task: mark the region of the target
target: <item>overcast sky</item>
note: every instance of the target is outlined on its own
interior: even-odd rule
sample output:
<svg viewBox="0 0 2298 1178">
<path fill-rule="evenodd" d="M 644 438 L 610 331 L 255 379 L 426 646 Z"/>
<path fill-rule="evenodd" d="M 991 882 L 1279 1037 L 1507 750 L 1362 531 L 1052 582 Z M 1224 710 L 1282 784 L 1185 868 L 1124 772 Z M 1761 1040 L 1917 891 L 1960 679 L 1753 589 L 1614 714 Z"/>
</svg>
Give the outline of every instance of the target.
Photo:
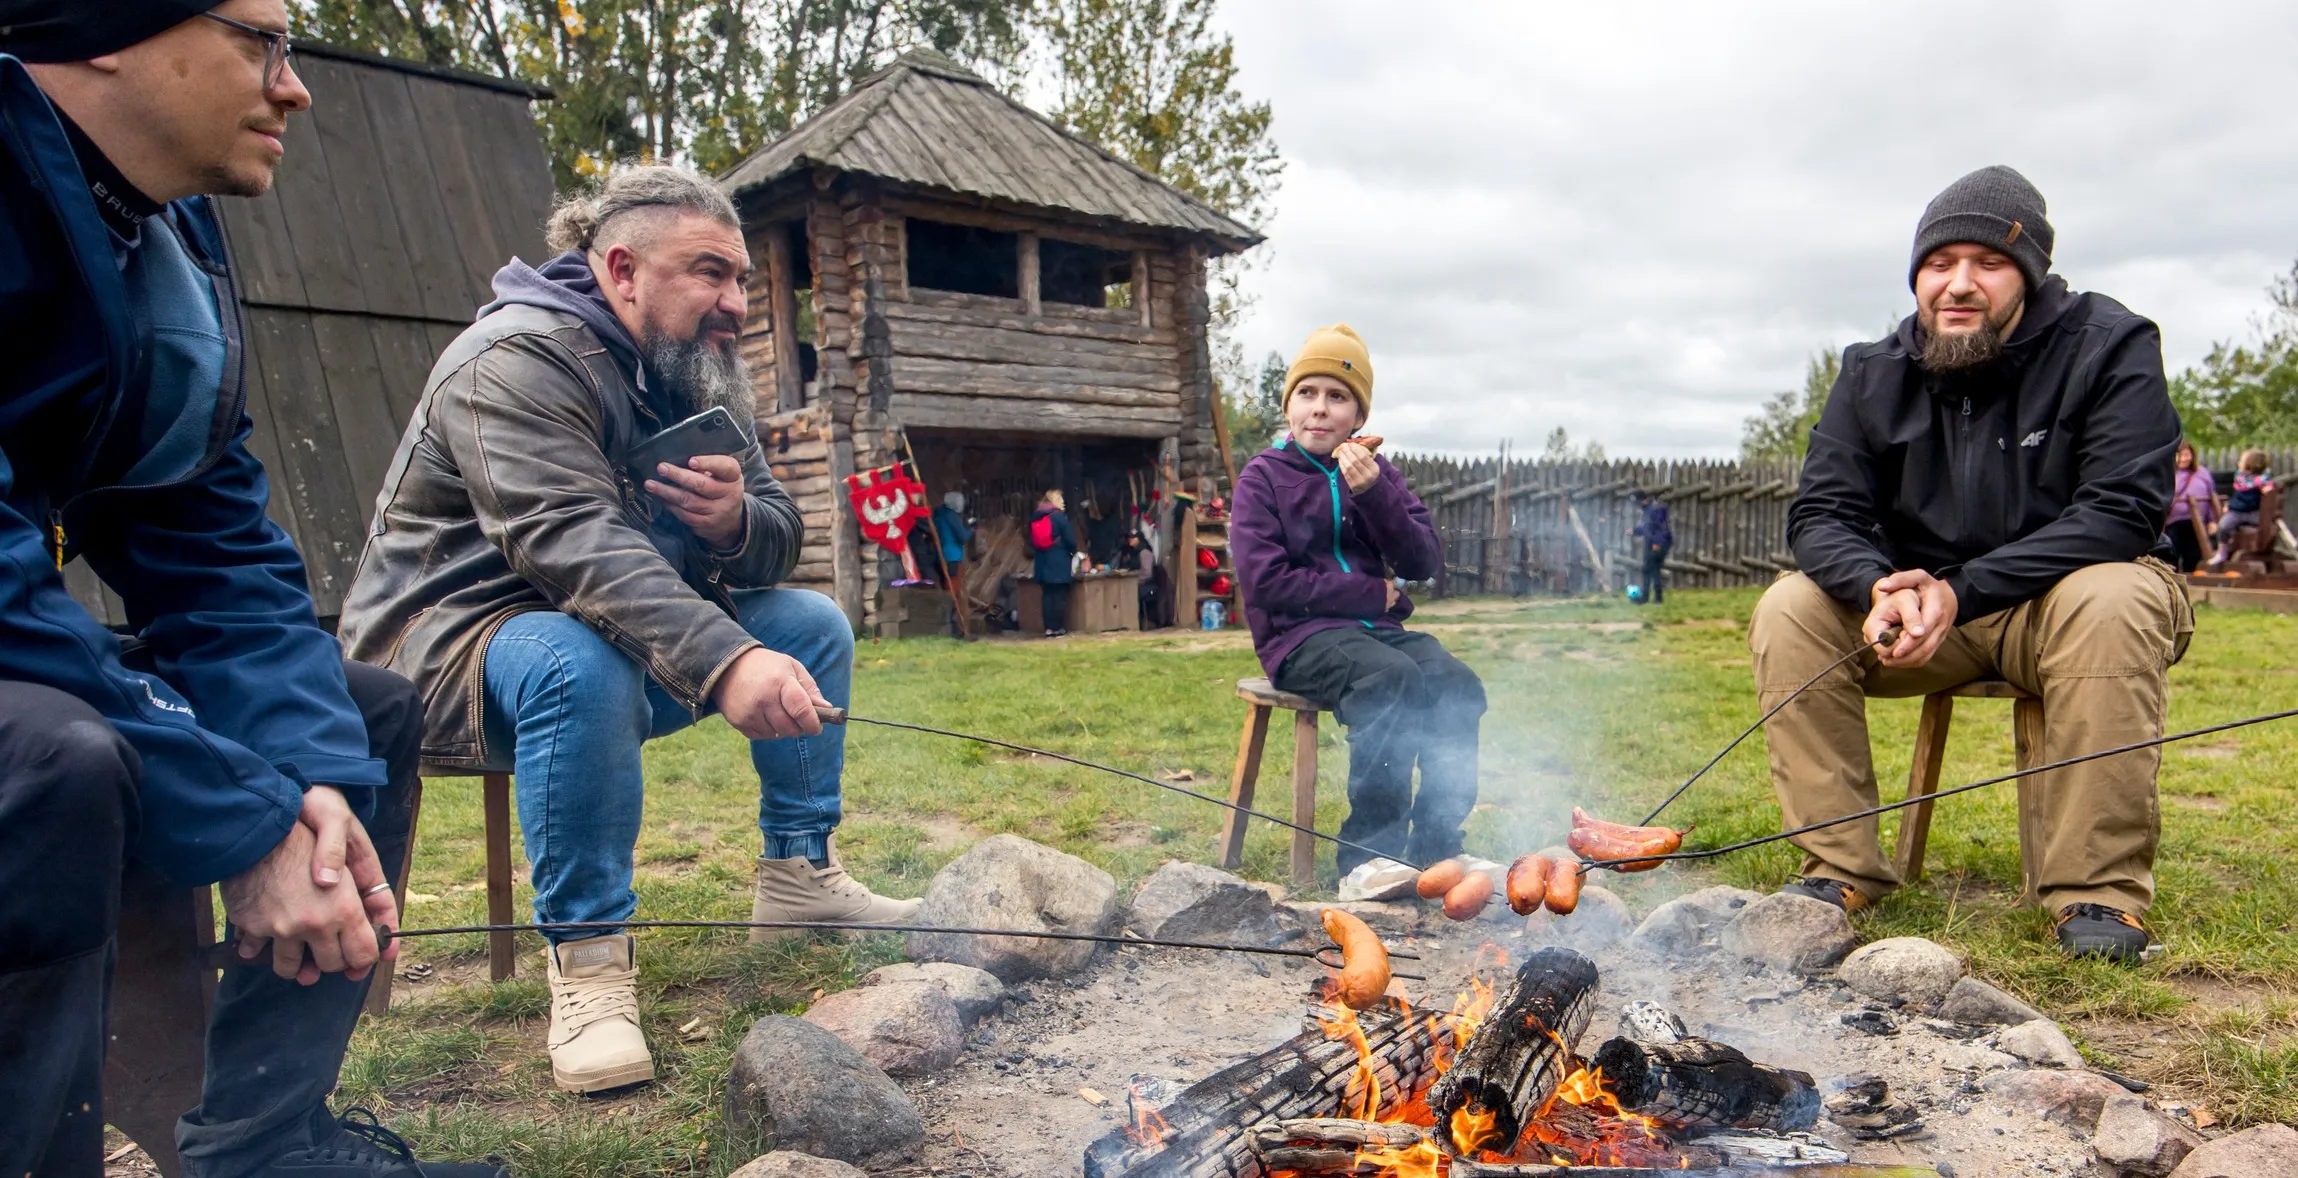
<svg viewBox="0 0 2298 1178">
<path fill-rule="evenodd" d="M 1309 327 L 1346 319 L 1369 339 L 1378 376 L 1373 430 L 1412 450 L 1489 451 L 1502 436 L 1533 452 L 1556 425 L 1617 455 L 1724 456 L 1736 452 L 1742 420 L 1770 394 L 1797 385 L 1811 352 L 1867 339 L 1913 308 L 1905 277 L 1920 208 L 1945 184 L 1979 165 L 2009 163 L 2044 192 L 2057 238 L 2054 267 L 2077 288 L 2106 292 L 2161 324 L 2171 371 L 2201 358 L 2212 340 L 2246 333 L 2269 281 L 2298 255 L 2297 4 L 2152 4 L 1514 3 L 1230 0 L 1224 7 L 1248 96 L 1271 100 L 1286 173 L 1242 334 L 1253 366 L 1272 348 L 1289 356 Z"/>
</svg>

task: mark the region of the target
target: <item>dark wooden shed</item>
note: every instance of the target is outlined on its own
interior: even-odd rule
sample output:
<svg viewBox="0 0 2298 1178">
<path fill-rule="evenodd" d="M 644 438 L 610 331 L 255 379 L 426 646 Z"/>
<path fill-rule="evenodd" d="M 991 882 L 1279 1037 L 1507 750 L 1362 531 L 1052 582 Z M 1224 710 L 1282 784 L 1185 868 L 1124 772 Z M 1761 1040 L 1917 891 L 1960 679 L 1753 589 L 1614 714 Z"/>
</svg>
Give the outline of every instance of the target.
<svg viewBox="0 0 2298 1178">
<path fill-rule="evenodd" d="M 1104 532 L 1154 480 L 1168 490 L 1203 486 L 1220 466 L 1213 433 L 1214 391 L 1207 336 L 1207 262 L 1261 241 L 1259 233 L 1066 131 L 941 55 L 914 50 L 720 179 L 742 214 L 756 273 L 743 343 L 757 381 L 759 423 L 777 472 L 808 516 L 808 545 L 794 580 L 834 596 L 859 627 L 880 628 L 879 589 L 899 565 L 861 544 L 838 477 L 900 460 L 906 434 L 931 492 L 966 490 L 985 523 L 1011 524 L 1046 486 L 1066 488 L 1082 532 Z"/>
<path fill-rule="evenodd" d="M 391 455 L 436 357 L 488 299 L 491 274 L 513 255 L 539 260 L 554 187 L 529 104 L 549 93 L 502 79 L 298 42 L 295 67 L 314 98 L 312 111 L 289 118 L 285 155 L 272 190 L 260 198 L 218 200 L 247 327 L 250 447 L 270 475 L 270 515 L 294 538 L 303 555 L 319 614 L 338 613 Z M 120 604 L 81 562 L 66 570 L 75 598 L 110 625 L 126 622 Z"/>
</svg>

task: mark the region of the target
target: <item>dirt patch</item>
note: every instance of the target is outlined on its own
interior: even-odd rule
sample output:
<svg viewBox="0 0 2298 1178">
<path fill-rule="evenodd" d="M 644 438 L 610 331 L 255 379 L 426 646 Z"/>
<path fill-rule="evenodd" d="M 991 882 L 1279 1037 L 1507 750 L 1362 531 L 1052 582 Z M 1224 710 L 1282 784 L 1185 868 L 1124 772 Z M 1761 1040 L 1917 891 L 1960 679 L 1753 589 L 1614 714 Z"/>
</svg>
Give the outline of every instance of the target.
<svg viewBox="0 0 2298 1178">
<path fill-rule="evenodd" d="M 948 814 L 908 815 L 904 819 L 926 832 L 928 848 L 937 851 L 950 850 L 969 847 L 987 836 L 987 831 L 949 815 Z"/>
<path fill-rule="evenodd" d="M 2233 759 L 2239 755 L 2242 747 L 2239 741 L 2233 739 L 2205 744 L 2188 742 L 2179 750 L 2183 755 L 2205 759 L 2218 760 Z"/>
<path fill-rule="evenodd" d="M 2230 808 L 2230 804 L 2225 799 L 2212 795 L 2188 795 L 2166 794 L 2164 799 L 2175 808 L 2214 813 L 2224 812 Z"/>
</svg>

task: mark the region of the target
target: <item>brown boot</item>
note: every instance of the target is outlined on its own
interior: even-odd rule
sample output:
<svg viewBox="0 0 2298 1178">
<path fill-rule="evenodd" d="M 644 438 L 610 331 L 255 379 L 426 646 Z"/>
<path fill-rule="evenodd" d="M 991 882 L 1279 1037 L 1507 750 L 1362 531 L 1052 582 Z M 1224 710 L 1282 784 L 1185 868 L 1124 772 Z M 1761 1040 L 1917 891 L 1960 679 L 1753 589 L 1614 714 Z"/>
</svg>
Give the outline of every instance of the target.
<svg viewBox="0 0 2298 1178">
<path fill-rule="evenodd" d="M 546 949 L 552 1006 L 547 1044 L 556 1085 L 567 1092 L 588 1093 L 650 1081 L 655 1070 L 638 1022 L 634 944 L 629 935 L 611 935 L 563 943 Z"/>
<path fill-rule="evenodd" d="M 891 924 L 914 922 L 923 901 L 893 899 L 876 895 L 846 872 L 832 847 L 826 867 L 817 868 L 807 858 L 758 859 L 751 920 L 756 921 L 849 921 Z M 749 939 L 752 944 L 769 943 L 803 930 L 751 929 Z"/>
</svg>

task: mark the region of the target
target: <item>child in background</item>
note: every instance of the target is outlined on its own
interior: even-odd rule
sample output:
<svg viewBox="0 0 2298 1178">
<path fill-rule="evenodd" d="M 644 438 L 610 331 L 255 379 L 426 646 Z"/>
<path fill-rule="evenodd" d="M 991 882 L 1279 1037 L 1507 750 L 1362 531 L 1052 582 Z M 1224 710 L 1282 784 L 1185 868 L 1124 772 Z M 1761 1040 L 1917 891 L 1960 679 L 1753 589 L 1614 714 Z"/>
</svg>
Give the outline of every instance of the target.
<svg viewBox="0 0 2298 1178">
<path fill-rule="evenodd" d="M 1333 709 L 1346 729 L 1350 748 L 1347 816 L 1336 855 L 1342 900 L 1396 898 L 1414 890 L 1416 869 L 1460 854 L 1463 825 L 1476 799 L 1479 724 L 1486 700 L 1479 678 L 1431 636 L 1402 628 L 1413 607 L 1393 579 L 1423 580 L 1435 576 L 1443 554 L 1425 506 L 1408 490 L 1398 469 L 1351 439 L 1368 416 L 1374 377 L 1365 343 L 1345 324 L 1313 332 L 1286 374 L 1284 406 L 1290 438 L 1249 460 L 1235 484 L 1231 540 L 1255 651 L 1276 686 Z M 1499 875 L 1499 864 L 1464 857 L 1467 868 Z"/>
<path fill-rule="evenodd" d="M 2219 524 L 2219 541 L 2216 553 L 2208 564 L 2212 570 L 2219 568 L 2228 560 L 2238 531 L 2244 526 L 2259 526 L 2264 492 L 2274 486 L 2267 468 L 2267 454 L 2253 448 L 2244 452 L 2240 458 L 2226 512 Z"/>
</svg>

